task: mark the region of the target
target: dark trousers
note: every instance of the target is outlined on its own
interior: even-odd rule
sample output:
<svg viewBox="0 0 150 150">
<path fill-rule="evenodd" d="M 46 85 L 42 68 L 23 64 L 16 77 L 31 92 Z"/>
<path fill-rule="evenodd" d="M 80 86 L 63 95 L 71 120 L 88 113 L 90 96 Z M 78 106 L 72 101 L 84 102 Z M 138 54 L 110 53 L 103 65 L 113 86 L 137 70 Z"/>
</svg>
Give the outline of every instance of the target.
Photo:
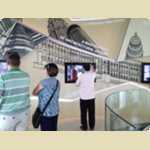
<svg viewBox="0 0 150 150">
<path fill-rule="evenodd" d="M 57 131 L 57 125 L 58 119 L 58 115 L 57 115 L 53 117 L 47 117 L 43 116 L 41 117 L 41 121 L 40 128 L 41 126 L 41 131 Z"/>
<path fill-rule="evenodd" d="M 86 122 L 89 122 L 89 126 L 91 130 L 93 130 L 95 126 L 95 99 L 85 100 L 80 99 L 80 104 L 81 118 L 81 125 L 83 130 L 87 130 L 88 128 L 88 123 Z M 87 117 L 89 120 L 90 121 L 87 121 Z M 88 118 L 87 116 L 88 113 Z"/>
</svg>

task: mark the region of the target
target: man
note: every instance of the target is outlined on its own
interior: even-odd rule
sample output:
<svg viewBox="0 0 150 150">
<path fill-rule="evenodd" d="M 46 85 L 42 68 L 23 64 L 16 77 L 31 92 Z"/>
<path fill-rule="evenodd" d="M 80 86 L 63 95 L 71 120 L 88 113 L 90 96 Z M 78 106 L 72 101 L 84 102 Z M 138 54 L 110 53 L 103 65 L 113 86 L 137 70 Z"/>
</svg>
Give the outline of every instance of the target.
<svg viewBox="0 0 150 150">
<path fill-rule="evenodd" d="M 16 52 L 8 52 L 6 56 L 6 61 L 8 65 L 9 70 L 5 74 L 0 76 L 0 131 L 22 131 L 27 129 L 30 102 L 29 97 L 29 88 L 30 82 L 29 75 L 21 70 L 19 67 L 20 65 L 20 57 L 18 53 Z"/>
<path fill-rule="evenodd" d="M 84 73 L 81 75 L 79 77 L 76 83 L 79 87 L 80 99 L 80 103 L 81 119 L 81 130 L 87 130 L 88 128 L 87 118 L 87 114 L 88 112 L 89 124 L 90 130 L 94 130 L 95 126 L 95 101 L 94 88 L 94 84 L 96 76 L 96 73 L 92 71 L 91 70 L 91 65 L 87 63 L 88 64 L 84 64 L 85 73 Z"/>
</svg>

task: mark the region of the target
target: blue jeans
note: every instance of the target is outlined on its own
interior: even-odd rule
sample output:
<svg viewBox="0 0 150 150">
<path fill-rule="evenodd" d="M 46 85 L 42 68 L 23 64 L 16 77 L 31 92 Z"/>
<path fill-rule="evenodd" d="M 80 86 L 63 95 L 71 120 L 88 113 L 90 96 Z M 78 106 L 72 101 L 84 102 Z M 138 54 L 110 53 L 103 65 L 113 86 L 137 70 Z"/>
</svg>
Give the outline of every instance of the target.
<svg viewBox="0 0 150 150">
<path fill-rule="evenodd" d="M 40 125 L 41 131 L 57 131 L 57 125 L 58 119 L 58 115 L 52 117 L 48 117 L 42 116 L 41 120 L 41 124 Z"/>
</svg>

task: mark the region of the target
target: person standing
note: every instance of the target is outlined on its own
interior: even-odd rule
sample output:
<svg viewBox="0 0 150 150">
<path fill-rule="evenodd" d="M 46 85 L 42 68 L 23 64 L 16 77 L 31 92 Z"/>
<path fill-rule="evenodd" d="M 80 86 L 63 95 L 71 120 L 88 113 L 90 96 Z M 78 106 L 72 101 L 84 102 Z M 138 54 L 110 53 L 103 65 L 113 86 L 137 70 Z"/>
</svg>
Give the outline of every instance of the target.
<svg viewBox="0 0 150 150">
<path fill-rule="evenodd" d="M 88 128 L 88 122 L 89 122 L 89 126 L 90 130 L 94 130 L 95 126 L 95 99 L 94 88 L 94 84 L 96 76 L 96 72 L 95 74 L 92 70 L 91 72 L 91 65 L 87 63 L 83 65 L 85 72 L 79 76 L 79 77 L 76 82 L 77 86 L 79 86 L 80 102 L 80 108 L 81 120 L 81 124 L 80 129 L 83 130 L 87 130 Z M 88 120 L 89 118 L 89 121 L 86 121 Z M 88 113 L 88 118 L 87 116 Z"/>
<path fill-rule="evenodd" d="M 30 103 L 29 94 L 30 78 L 28 74 L 23 71 L 19 68 L 21 62 L 20 61 L 20 57 L 18 53 L 16 52 L 11 52 L 10 50 L 10 52 L 6 54 L 6 61 L 8 65 L 9 70 L 4 74 L 0 76 L 0 131 L 23 131 L 27 129 L 28 123 L 29 111 Z"/>
<path fill-rule="evenodd" d="M 55 91 L 55 93 L 50 103 L 46 109 L 41 119 L 40 125 L 41 131 L 57 131 L 57 127 L 59 112 L 59 100 L 60 84 L 56 77 L 59 71 L 57 65 L 53 63 L 50 63 L 45 66 L 48 76 L 49 77 L 43 80 L 37 85 L 33 91 L 33 95 L 38 96 L 39 98 L 39 106 L 41 113 L 42 111 L 49 100 L 49 99 L 53 93 Z M 56 89 L 56 92 L 55 90 Z"/>
</svg>

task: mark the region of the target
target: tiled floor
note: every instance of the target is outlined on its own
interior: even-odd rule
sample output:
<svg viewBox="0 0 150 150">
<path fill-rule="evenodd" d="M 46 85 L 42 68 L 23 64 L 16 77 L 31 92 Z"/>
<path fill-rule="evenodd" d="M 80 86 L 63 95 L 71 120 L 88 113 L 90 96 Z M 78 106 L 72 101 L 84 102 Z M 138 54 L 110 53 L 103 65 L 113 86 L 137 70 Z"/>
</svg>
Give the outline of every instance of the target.
<svg viewBox="0 0 150 150">
<path fill-rule="evenodd" d="M 73 119 L 64 120 L 60 121 L 60 123 L 59 127 L 58 127 L 61 132 L 62 130 L 65 131 L 80 131 L 80 119 L 78 118 L 71 118 Z M 96 119 L 95 131 L 104 131 L 104 119 L 97 116 Z"/>
<path fill-rule="evenodd" d="M 59 122 L 58 127 L 58 131 L 81 131 L 80 128 L 80 118 L 73 118 L 69 119 L 66 119 L 57 121 Z M 104 122 L 103 118 L 97 117 L 96 116 L 96 120 L 95 131 L 104 131 Z M 33 129 L 31 125 L 29 129 L 31 131 L 33 131 L 37 130 L 37 131 L 40 129 Z"/>
</svg>

